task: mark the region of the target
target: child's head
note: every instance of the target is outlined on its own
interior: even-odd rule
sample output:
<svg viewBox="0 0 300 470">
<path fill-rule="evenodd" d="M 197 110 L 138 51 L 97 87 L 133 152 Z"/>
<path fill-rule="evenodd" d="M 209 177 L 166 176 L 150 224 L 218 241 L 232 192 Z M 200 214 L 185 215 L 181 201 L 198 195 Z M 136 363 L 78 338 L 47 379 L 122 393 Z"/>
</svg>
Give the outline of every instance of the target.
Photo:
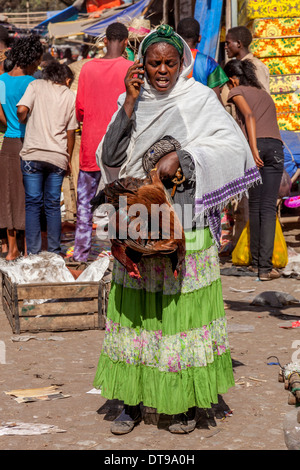
<svg viewBox="0 0 300 470">
<path fill-rule="evenodd" d="M 51 62 L 43 69 L 42 74 L 42 78 L 50 81 L 57 84 L 64 85 L 70 87 L 74 79 L 74 74 L 70 68 L 70 67 L 65 64 L 61 64 L 58 62 Z"/>
<path fill-rule="evenodd" d="M 256 67 L 251 61 L 246 59 L 242 61 L 236 59 L 228 61 L 224 67 L 224 71 L 229 79 L 229 87 L 241 85 L 244 86 L 250 86 L 258 88 L 262 88 L 257 78 L 256 73 Z"/>
</svg>

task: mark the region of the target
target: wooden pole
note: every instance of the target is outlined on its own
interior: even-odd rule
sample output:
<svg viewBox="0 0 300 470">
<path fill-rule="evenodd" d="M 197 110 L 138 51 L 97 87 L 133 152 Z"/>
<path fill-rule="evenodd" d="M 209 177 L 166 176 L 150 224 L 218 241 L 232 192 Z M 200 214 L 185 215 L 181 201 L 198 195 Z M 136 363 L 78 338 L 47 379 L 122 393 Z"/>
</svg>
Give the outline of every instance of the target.
<svg viewBox="0 0 300 470">
<path fill-rule="evenodd" d="M 154 0 L 151 0 L 148 5 L 148 6 L 145 7 L 142 13 L 142 16 L 144 16 L 148 11 L 154 2 Z"/>
<path fill-rule="evenodd" d="M 226 4 L 225 19 L 225 26 L 226 34 L 229 29 L 230 29 L 232 24 L 231 17 L 231 0 L 226 0 Z M 226 53 L 225 63 L 226 62 L 230 61 Z"/>
<path fill-rule="evenodd" d="M 231 15 L 232 8 L 231 7 L 231 0 L 226 0 L 226 12 L 225 16 L 226 26 L 226 34 L 228 30 L 229 29 L 230 29 L 232 24 Z"/>
<path fill-rule="evenodd" d="M 163 0 L 163 24 L 168 24 L 168 0 Z"/>
<path fill-rule="evenodd" d="M 29 1 L 26 2 L 27 18 L 27 26 L 29 29 L 30 25 L 29 12 L 30 7 L 29 2 Z"/>
<path fill-rule="evenodd" d="M 174 0 L 174 16 L 175 30 L 177 30 L 177 26 L 179 22 L 180 12 L 180 0 Z"/>
</svg>

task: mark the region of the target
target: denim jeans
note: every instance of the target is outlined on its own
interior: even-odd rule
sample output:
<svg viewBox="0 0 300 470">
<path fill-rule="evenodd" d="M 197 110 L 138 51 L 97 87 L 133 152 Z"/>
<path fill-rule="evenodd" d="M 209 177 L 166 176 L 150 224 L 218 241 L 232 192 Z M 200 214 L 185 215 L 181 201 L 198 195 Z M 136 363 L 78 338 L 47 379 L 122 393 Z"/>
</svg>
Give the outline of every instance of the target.
<svg viewBox="0 0 300 470">
<path fill-rule="evenodd" d="M 250 248 L 252 259 L 252 266 L 258 268 L 258 274 L 260 274 L 272 271 L 272 258 L 274 246 L 274 242 L 276 221 L 276 209 L 278 196 L 284 165 L 284 159 L 283 146 L 280 140 L 269 138 L 261 138 L 256 140 L 260 156 L 265 165 L 259 170 L 262 178 L 262 183 L 254 187 L 249 190 L 249 212 L 250 234 Z"/>
<path fill-rule="evenodd" d="M 50 163 L 42 161 L 27 161 L 21 160 L 21 166 L 25 191 L 25 232 L 28 254 L 36 254 L 40 252 L 42 247 L 41 232 L 41 220 L 43 208 L 45 212 L 47 227 L 48 251 L 55 253 L 60 253 L 61 223 L 61 212 L 60 208 L 61 190 L 64 176 L 66 171 Z"/>
</svg>

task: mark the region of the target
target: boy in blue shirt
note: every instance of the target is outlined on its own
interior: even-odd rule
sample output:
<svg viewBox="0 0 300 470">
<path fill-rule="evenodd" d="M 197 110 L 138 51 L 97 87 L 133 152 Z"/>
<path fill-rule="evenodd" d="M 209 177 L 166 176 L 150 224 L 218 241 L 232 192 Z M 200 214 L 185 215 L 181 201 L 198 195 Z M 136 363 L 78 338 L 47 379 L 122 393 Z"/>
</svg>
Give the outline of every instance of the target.
<svg viewBox="0 0 300 470">
<path fill-rule="evenodd" d="M 220 65 L 211 57 L 202 53 L 197 50 L 197 44 L 201 41 L 200 28 L 200 23 L 195 19 L 191 17 L 182 19 L 178 24 L 177 32 L 185 41 L 189 46 L 192 52 L 195 61 L 193 71 L 191 75 L 195 80 L 213 89 L 217 95 L 221 102 L 220 93 L 220 89 L 224 84 L 228 82 L 228 78 Z"/>
</svg>

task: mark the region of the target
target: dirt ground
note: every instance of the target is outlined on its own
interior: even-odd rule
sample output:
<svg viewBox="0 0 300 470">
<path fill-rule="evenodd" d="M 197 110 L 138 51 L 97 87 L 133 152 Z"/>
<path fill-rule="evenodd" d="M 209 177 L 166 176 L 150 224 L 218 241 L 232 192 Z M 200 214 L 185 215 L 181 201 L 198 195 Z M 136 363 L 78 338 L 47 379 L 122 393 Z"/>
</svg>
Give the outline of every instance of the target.
<svg viewBox="0 0 300 470">
<path fill-rule="evenodd" d="M 200 411 L 197 429 L 189 435 L 173 435 L 166 430 L 167 416 L 157 416 L 153 410 L 144 410 L 144 420 L 129 435 L 117 436 L 110 433 L 110 423 L 119 413 L 120 403 L 108 401 L 98 394 L 89 393 L 93 388 L 93 381 L 104 334 L 103 330 L 31 333 L 23 333 L 22 337 L 30 335 L 34 337 L 27 341 L 16 341 L 3 309 L 0 310 L 0 345 L 5 346 L 5 360 L 0 361 L 0 427 L 8 423 L 26 423 L 31 429 L 40 424 L 53 426 L 52 433 L 36 435 L 8 435 L 0 437 L 0 450 L 101 450 L 105 451 L 146 450 L 155 452 L 161 450 L 287 450 L 284 439 L 283 422 L 286 413 L 292 410 L 293 406 L 288 404 L 288 392 L 278 380 L 279 366 L 267 363 L 280 361 L 283 366 L 291 362 L 294 341 L 299 340 L 300 328 L 287 329 L 281 327 L 300 318 L 300 308 L 296 305 L 290 305 L 280 309 L 268 306 L 254 307 L 249 304 L 257 294 L 267 291 L 282 291 L 300 299 L 300 281 L 293 278 L 283 278 L 269 282 L 258 281 L 255 277 L 222 275 L 223 297 L 229 308 L 226 310 L 236 386 L 220 399 L 219 404 L 206 412 Z M 4 393 L 12 390 L 45 387 L 55 384 L 66 398 L 26 403 L 19 403 L 11 396 Z M 291 246 L 297 246 L 297 232 L 292 241 Z M 288 233 L 287 239 L 292 240 Z"/>
</svg>

